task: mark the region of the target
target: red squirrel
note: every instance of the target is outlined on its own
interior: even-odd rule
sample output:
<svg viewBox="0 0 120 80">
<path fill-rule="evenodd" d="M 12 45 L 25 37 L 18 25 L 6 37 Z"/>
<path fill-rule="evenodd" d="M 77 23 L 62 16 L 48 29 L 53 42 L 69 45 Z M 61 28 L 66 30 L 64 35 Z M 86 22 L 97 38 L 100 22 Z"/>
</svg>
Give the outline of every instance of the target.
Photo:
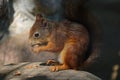
<svg viewBox="0 0 120 80">
<path fill-rule="evenodd" d="M 32 51 L 36 53 L 38 53 L 42 51 L 57 52 L 59 52 L 60 64 L 55 65 L 50 68 L 51 71 L 56 71 L 69 69 L 73 69 L 78 70 L 80 66 L 82 66 L 84 64 L 86 53 L 89 43 L 89 35 L 87 30 L 83 25 L 76 23 L 68 21 L 58 22 L 60 23 L 48 20 L 47 19 L 42 17 L 41 15 L 37 15 L 36 17 L 36 21 L 35 22 L 30 30 L 29 40 L 30 44 L 32 47 Z M 48 64 L 52 62 L 50 61 L 48 61 Z"/>
</svg>

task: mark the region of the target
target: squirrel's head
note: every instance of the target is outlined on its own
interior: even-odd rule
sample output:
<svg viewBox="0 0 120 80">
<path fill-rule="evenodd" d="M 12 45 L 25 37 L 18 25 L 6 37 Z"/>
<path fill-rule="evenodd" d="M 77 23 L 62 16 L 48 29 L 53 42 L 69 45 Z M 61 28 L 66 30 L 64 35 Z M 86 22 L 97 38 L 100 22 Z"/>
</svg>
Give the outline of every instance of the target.
<svg viewBox="0 0 120 80">
<path fill-rule="evenodd" d="M 31 46 L 40 45 L 38 46 L 47 45 L 48 42 L 51 35 L 51 30 L 53 25 L 52 24 L 49 20 L 45 19 L 42 15 L 38 14 L 37 16 L 36 14 L 36 20 L 31 29 L 30 28 L 29 38 L 29 42 Z"/>
</svg>

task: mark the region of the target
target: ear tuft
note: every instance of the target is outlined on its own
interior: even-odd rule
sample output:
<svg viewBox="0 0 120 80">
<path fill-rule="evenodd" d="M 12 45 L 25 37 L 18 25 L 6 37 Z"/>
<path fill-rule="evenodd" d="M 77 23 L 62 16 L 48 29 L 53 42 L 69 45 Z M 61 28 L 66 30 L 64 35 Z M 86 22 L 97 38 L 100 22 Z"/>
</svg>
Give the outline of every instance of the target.
<svg viewBox="0 0 120 80">
<path fill-rule="evenodd" d="M 36 21 L 42 20 L 40 19 L 43 17 L 41 14 L 37 14 L 36 17 Z"/>
</svg>

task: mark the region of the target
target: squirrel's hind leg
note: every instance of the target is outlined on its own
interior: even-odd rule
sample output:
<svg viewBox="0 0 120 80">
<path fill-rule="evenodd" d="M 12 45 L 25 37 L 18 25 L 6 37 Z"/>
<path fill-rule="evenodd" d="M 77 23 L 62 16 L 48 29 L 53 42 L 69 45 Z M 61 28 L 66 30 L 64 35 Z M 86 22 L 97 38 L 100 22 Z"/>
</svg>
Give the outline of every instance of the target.
<svg viewBox="0 0 120 80">
<path fill-rule="evenodd" d="M 50 71 L 57 71 L 71 69 L 77 70 L 80 65 L 80 61 L 81 62 L 79 58 L 80 58 L 77 53 L 80 52 L 77 50 L 79 50 L 76 46 L 78 45 L 74 42 L 72 42 L 65 44 L 65 45 L 63 49 L 60 54 L 59 58 L 60 64 L 53 66 L 50 67 Z"/>
</svg>

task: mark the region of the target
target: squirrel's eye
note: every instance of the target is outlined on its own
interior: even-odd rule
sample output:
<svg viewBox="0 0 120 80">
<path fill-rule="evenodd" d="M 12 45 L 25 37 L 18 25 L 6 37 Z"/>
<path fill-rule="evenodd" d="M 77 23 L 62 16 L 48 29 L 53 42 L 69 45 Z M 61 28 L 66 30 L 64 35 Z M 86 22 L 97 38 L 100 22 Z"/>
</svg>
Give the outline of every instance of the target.
<svg viewBox="0 0 120 80">
<path fill-rule="evenodd" d="M 33 34 L 34 38 L 39 38 L 40 37 L 40 33 L 38 32 L 36 32 Z"/>
</svg>

